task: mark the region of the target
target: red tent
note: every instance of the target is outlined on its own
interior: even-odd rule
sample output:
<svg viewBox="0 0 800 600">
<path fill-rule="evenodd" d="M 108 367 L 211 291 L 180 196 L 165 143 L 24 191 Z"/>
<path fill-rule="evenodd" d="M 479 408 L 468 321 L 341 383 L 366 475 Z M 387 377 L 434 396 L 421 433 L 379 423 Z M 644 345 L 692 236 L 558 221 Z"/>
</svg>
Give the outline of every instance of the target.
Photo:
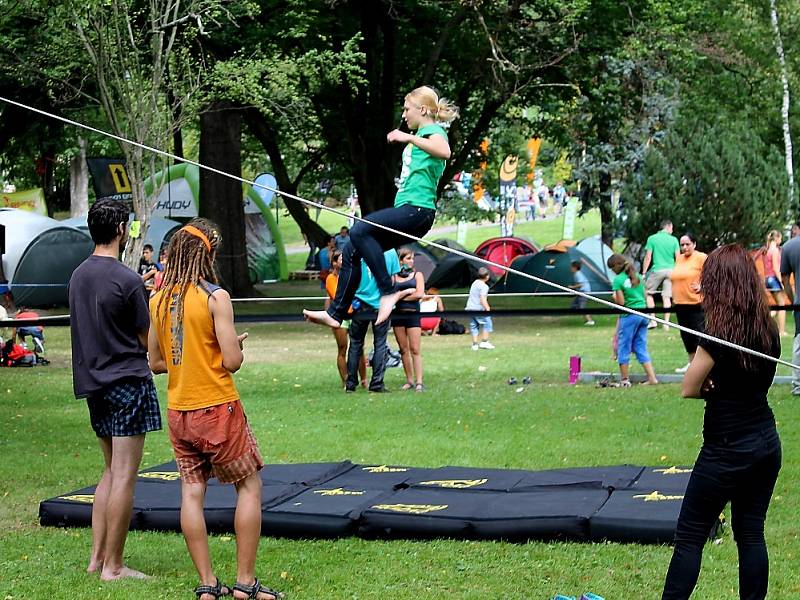
<svg viewBox="0 0 800 600">
<path fill-rule="evenodd" d="M 513 237 L 498 237 L 485 240 L 476 248 L 475 253 L 478 257 L 483 258 L 492 262 L 506 266 L 510 266 L 514 259 L 518 256 L 537 253 L 540 249 L 532 242 L 523 238 Z M 489 267 L 493 274 L 498 277 L 504 275 L 505 271 L 496 267 Z"/>
</svg>

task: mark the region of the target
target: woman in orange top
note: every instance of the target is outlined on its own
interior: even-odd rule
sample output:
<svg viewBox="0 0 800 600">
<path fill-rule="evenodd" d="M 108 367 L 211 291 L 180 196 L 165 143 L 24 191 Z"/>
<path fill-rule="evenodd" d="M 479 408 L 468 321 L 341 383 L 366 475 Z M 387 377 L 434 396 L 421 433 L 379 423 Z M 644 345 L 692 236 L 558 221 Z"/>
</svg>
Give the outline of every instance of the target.
<svg viewBox="0 0 800 600">
<path fill-rule="evenodd" d="M 347 360 L 348 340 L 349 320 L 344 320 L 340 328 L 332 328 L 332 332 L 337 344 L 337 366 L 343 387 L 347 377 L 347 368 L 346 364 Z M 342 263 L 342 253 L 340 249 L 336 249 L 331 252 L 330 272 L 325 279 L 325 287 L 328 297 L 325 302 L 325 308 L 326 310 L 335 296 L 340 270 Z M 362 387 L 367 388 L 366 371 L 366 361 L 362 360 L 359 366 L 359 371 Z"/>
<path fill-rule="evenodd" d="M 679 239 L 681 254 L 677 257 L 675 266 L 670 276 L 672 287 L 674 308 L 679 325 L 703 332 L 705 323 L 705 315 L 701 307 L 700 280 L 701 271 L 707 257 L 705 253 L 696 251 L 696 239 L 691 233 L 686 233 Z M 683 367 L 675 369 L 676 373 L 686 373 L 697 349 L 698 336 L 681 331 L 681 337 L 690 361 Z"/>
</svg>

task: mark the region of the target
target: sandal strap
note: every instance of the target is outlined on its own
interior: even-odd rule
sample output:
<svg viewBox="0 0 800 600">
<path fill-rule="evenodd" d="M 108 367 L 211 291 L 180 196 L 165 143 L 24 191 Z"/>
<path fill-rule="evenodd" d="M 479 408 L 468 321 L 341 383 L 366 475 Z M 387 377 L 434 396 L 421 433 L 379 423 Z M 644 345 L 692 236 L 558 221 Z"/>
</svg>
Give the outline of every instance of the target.
<svg viewBox="0 0 800 600">
<path fill-rule="evenodd" d="M 238 582 L 233 586 L 233 590 L 242 592 L 246 594 L 248 599 L 257 599 L 259 593 L 264 593 L 272 595 L 276 599 L 284 598 L 284 594 L 275 590 L 269 588 L 261 584 L 262 583 L 256 577 L 253 585 L 249 585 Z"/>
<path fill-rule="evenodd" d="M 205 594 L 213 595 L 215 599 L 230 594 L 230 589 L 217 578 L 216 585 L 213 586 L 209 585 L 203 585 L 197 586 L 194 590 L 194 592 L 198 598 Z M 228 589 L 228 593 L 223 593 L 223 588 Z"/>
</svg>

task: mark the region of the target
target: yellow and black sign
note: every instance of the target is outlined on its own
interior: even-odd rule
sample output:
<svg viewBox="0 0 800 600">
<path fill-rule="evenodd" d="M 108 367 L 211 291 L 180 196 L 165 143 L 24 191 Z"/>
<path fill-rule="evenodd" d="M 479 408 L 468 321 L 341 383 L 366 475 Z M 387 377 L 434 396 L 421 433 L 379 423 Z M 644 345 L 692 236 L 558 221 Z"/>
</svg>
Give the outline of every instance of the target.
<svg viewBox="0 0 800 600">
<path fill-rule="evenodd" d="M 71 495 L 59 496 L 60 499 L 89 504 L 92 504 L 94 500 L 94 494 L 75 494 Z"/>
<path fill-rule="evenodd" d="M 125 160 L 117 158 L 112 159 L 104 158 L 88 158 L 87 162 L 92 178 L 92 182 L 97 199 L 109 198 L 122 201 L 130 200 L 132 196 L 132 185 L 126 170 Z"/>
<path fill-rule="evenodd" d="M 471 480 L 465 479 L 422 481 L 417 485 L 454 489 L 464 489 L 476 487 L 484 484 L 488 482 L 488 479 L 484 478 L 480 479 L 475 479 Z"/>
<path fill-rule="evenodd" d="M 666 495 L 662 494 L 656 490 L 649 494 L 634 495 L 633 498 L 636 499 L 643 499 L 644 502 L 651 502 L 668 501 L 681 500 L 685 497 L 682 495 Z"/>
<path fill-rule="evenodd" d="M 443 510 L 449 507 L 446 505 L 413 504 L 412 504 L 379 504 L 371 507 L 372 509 L 411 514 L 425 514 Z"/>
</svg>

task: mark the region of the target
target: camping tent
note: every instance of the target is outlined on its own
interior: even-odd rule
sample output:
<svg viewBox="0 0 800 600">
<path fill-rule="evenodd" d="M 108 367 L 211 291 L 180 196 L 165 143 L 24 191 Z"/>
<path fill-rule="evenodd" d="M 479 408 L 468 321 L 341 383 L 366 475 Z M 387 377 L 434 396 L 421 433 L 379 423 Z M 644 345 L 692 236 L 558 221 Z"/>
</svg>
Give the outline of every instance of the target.
<svg viewBox="0 0 800 600">
<path fill-rule="evenodd" d="M 157 260 L 161 247 L 169 243 L 171 237 L 177 229 L 181 227 L 181 223 L 173 220 L 156 217 L 151 219 L 144 240 L 145 244 L 149 244 L 154 248 L 155 258 Z M 74 217 L 61 221 L 61 225 L 68 225 L 76 228 L 84 232 L 89 235 L 88 229 L 87 216 L 82 216 Z"/>
<path fill-rule="evenodd" d="M 246 243 L 250 276 L 252 283 L 268 280 L 288 279 L 288 267 L 282 238 L 276 222 L 265 201 L 251 186 L 246 186 L 243 195 L 245 213 Z M 164 171 L 159 172 L 145 182 L 145 189 L 148 194 L 153 194 L 153 181 L 163 183 L 154 202 L 153 216 L 184 221 L 198 216 L 199 196 L 199 169 L 195 165 L 182 163 L 169 167 L 166 171 L 166 183 Z"/>
<path fill-rule="evenodd" d="M 565 286 L 573 285 L 574 281 L 570 266 L 572 261 L 580 261 L 582 265 L 582 271 L 589 281 L 593 293 L 611 291 L 611 282 L 605 271 L 601 271 L 588 256 L 573 246 L 561 242 L 544 248 L 536 254 L 517 257 L 511 265 L 513 269 Z M 507 277 L 501 280 L 492 288 L 494 292 L 515 292 L 519 293 L 540 292 L 559 292 L 556 288 L 521 276 L 510 272 Z"/>
<path fill-rule="evenodd" d="M 434 242 L 444 247 L 460 251 L 466 253 L 471 254 L 465 247 L 454 240 L 447 238 L 441 238 L 434 240 Z M 428 252 L 434 255 L 438 262 L 446 257 L 453 255 L 446 251 L 432 246 L 426 246 Z"/>
<path fill-rule="evenodd" d="M 611 248 L 602 242 L 600 235 L 585 238 L 576 244 L 576 249 L 582 252 L 593 264 L 597 269 L 605 273 L 607 279 L 613 281 L 615 274 L 607 267 L 607 260 L 614 252 Z"/>
<path fill-rule="evenodd" d="M 506 266 L 511 265 L 515 258 L 522 255 L 534 254 L 540 250 L 533 242 L 519 237 L 498 237 L 486 240 L 479 245 L 475 251 L 475 255 L 486 260 Z M 490 266 L 489 268 L 495 276 L 502 276 L 506 271 L 497 267 Z"/>
<path fill-rule="evenodd" d="M 414 269 L 422 273 L 426 282 L 438 264 L 438 260 L 428 247 L 418 242 L 411 242 L 400 246 L 414 251 Z"/>
<path fill-rule="evenodd" d="M 6 235 L 6 251 L 2 258 L 3 272 L 10 282 L 10 289 L 18 306 L 38 307 L 67 304 L 67 285 L 74 269 L 93 251 L 94 245 L 89 236 L 75 228 L 67 226 L 60 222 L 28 211 L 3 207 L 0 211 L 0 224 L 5 225 Z"/>
<path fill-rule="evenodd" d="M 439 289 L 450 288 L 466 288 L 471 286 L 472 282 L 476 279 L 478 270 L 483 264 L 476 260 L 467 258 L 457 255 L 450 254 L 444 257 L 439 263 L 427 281 L 427 287 L 434 287 Z"/>
</svg>

